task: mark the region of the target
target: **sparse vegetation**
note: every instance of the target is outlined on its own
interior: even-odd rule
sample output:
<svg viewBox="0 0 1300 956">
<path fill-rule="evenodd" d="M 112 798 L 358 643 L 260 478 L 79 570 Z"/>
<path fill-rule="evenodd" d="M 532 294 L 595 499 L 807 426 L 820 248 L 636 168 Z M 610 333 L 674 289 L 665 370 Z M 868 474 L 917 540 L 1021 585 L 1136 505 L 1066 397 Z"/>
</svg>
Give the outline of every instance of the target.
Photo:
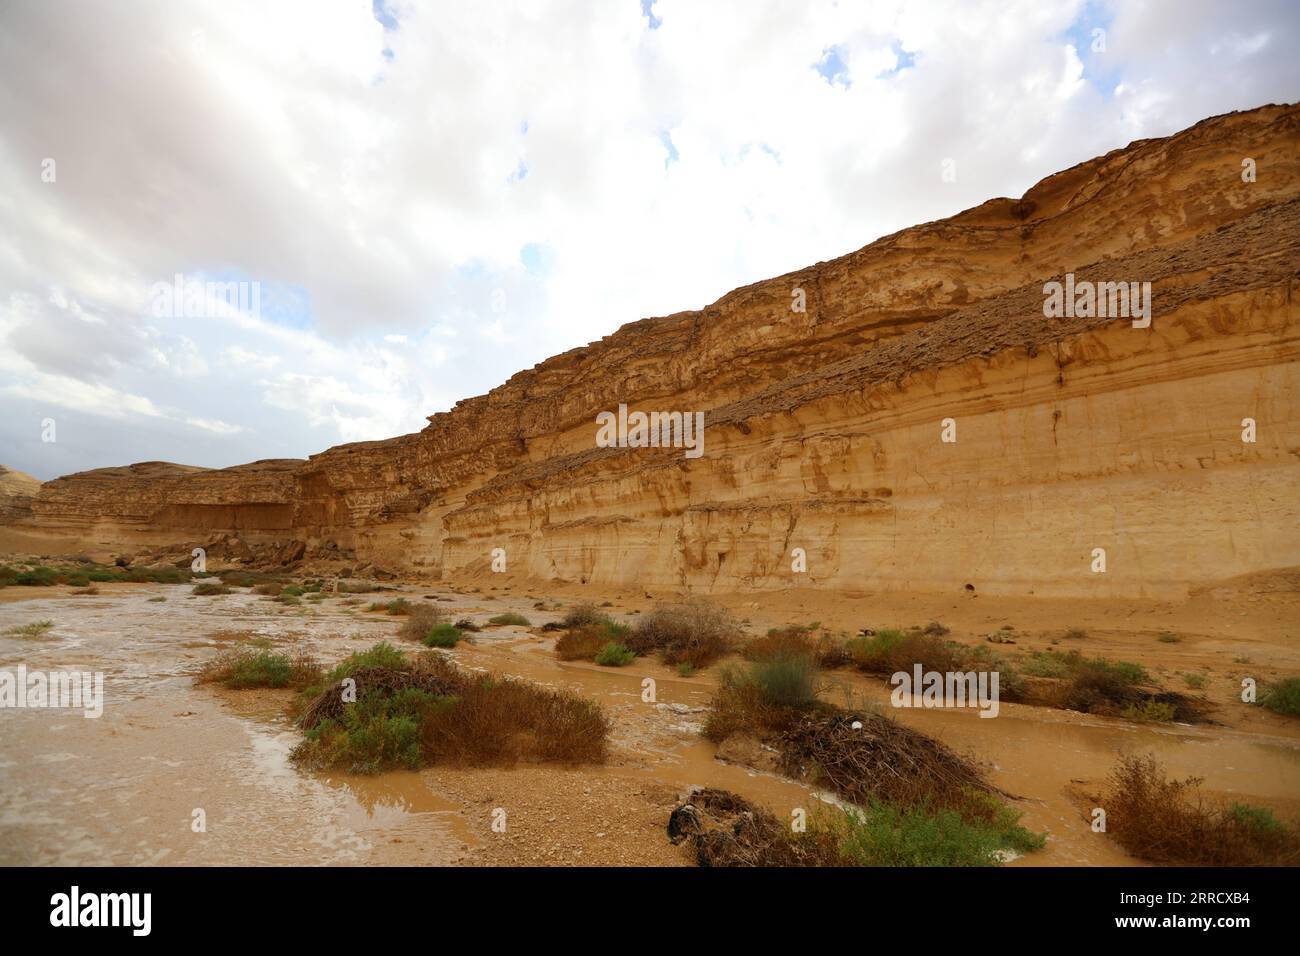
<svg viewBox="0 0 1300 956">
<path fill-rule="evenodd" d="M 509 612 L 490 617 L 487 624 L 499 626 L 530 626 L 530 622 L 528 618 L 523 615 L 516 612 Z"/>
<path fill-rule="evenodd" d="M 123 582 L 140 583 L 163 583 L 172 584 L 189 582 L 192 577 L 189 571 L 170 566 L 136 567 L 102 565 L 87 561 L 73 566 L 63 565 L 55 567 L 37 564 L 0 565 L 0 586 L 33 586 L 44 587 L 62 585 L 83 588 L 93 583 Z"/>
<path fill-rule="evenodd" d="M 633 663 L 638 656 L 625 645 L 611 640 L 602 647 L 595 657 L 595 663 L 602 666 L 622 667 Z"/>
<path fill-rule="evenodd" d="M 742 654 L 747 660 L 756 661 L 771 660 L 793 656 L 803 656 L 813 659 L 822 669 L 831 669 L 849 663 L 852 659 L 846 643 L 823 633 L 819 636 L 814 636 L 814 628 L 793 625 L 783 628 L 770 630 L 766 635 L 752 640 L 743 647 Z"/>
<path fill-rule="evenodd" d="M 367 611 L 374 612 L 382 612 L 392 616 L 406 616 L 412 613 L 412 605 L 406 598 L 397 598 L 384 602 L 373 602 L 368 606 Z M 424 608 L 424 604 L 418 607 Z"/>
<path fill-rule="evenodd" d="M 226 652 L 204 665 L 196 679 L 196 683 L 219 683 L 231 689 L 264 688 L 289 688 L 302 689 L 320 682 L 323 671 L 318 662 L 305 652 L 292 655 L 275 653 L 264 647 L 246 645 Z"/>
<path fill-rule="evenodd" d="M 1158 641 L 1162 643 L 1177 643 L 1182 641 L 1182 636 L 1166 631 L 1160 633 L 1157 638 Z"/>
<path fill-rule="evenodd" d="M 1176 709 L 1172 704 L 1149 698 L 1141 702 L 1127 705 L 1120 715 L 1126 718 L 1140 722 L 1166 722 L 1171 721 L 1175 718 Z"/>
<path fill-rule="evenodd" d="M 207 596 L 224 595 L 232 593 L 230 587 L 224 584 L 210 581 L 204 581 L 194 586 L 191 593 L 197 596 Z"/>
<path fill-rule="evenodd" d="M 447 649 L 454 647 L 464 636 L 460 629 L 448 623 L 444 622 L 432 626 L 422 640 L 425 645 L 431 647 Z"/>
<path fill-rule="evenodd" d="M 1201 778 L 1190 777 L 1180 781 L 1170 780 L 1152 756 L 1122 756 L 1108 781 L 1108 791 L 1100 797 L 1098 805 L 1106 809 L 1107 831 L 1128 852 L 1149 862 L 1185 865 L 1237 866 L 1250 865 L 1293 866 L 1300 862 L 1300 827 L 1280 823 L 1270 809 L 1238 803 L 1221 804 L 1209 800 L 1200 793 Z"/>
<path fill-rule="evenodd" d="M 1207 679 L 1204 675 L 1194 674 L 1185 674 L 1183 677 L 1186 686 L 1194 690 L 1199 690 L 1204 689 L 1207 683 Z"/>
<path fill-rule="evenodd" d="M 598 625 L 609 623 L 611 619 L 593 603 L 586 602 L 578 604 L 571 608 L 560 622 L 565 629 L 573 629 L 593 625 Z"/>
<path fill-rule="evenodd" d="M 400 637 L 405 640 L 424 642 L 433 628 L 445 622 L 445 614 L 438 606 L 431 604 L 420 604 L 409 607 L 407 615 L 398 632 Z"/>
<path fill-rule="evenodd" d="M 604 762 L 610 723 L 598 705 L 565 691 L 553 691 L 527 682 L 465 672 L 440 655 L 427 653 L 410 663 L 393 647 L 381 643 L 363 654 L 355 654 L 329 674 L 327 686 L 316 695 L 299 719 L 306 735 L 291 755 L 299 764 L 316 768 L 334 767 L 356 772 L 372 772 L 389 767 L 448 763 L 474 766 L 511 765 L 522 760 L 565 763 Z M 357 701 L 343 703 L 339 680 L 354 676 Z"/>
<path fill-rule="evenodd" d="M 42 637 L 55 626 L 52 620 L 42 619 L 23 625 L 12 626 L 3 632 L 6 637 L 25 639 L 32 639 Z"/>
<path fill-rule="evenodd" d="M 697 668 L 704 667 L 726 654 L 739 634 L 739 628 L 726 610 L 717 604 L 701 599 L 693 599 L 679 604 L 659 604 L 641 618 L 626 640 L 626 645 L 640 656 L 658 652 L 670 667 L 686 660 Z"/>
<path fill-rule="evenodd" d="M 555 649 L 556 655 L 562 660 L 586 660 L 593 661 L 605 646 L 611 642 L 623 644 L 630 632 L 629 627 L 606 618 L 599 622 L 580 625 L 565 632 L 557 641 Z"/>
<path fill-rule="evenodd" d="M 1291 716 L 1300 716 L 1300 678 L 1288 678 L 1267 687 L 1259 699 L 1259 704 L 1276 713 Z"/>
<path fill-rule="evenodd" d="M 778 752 L 781 771 L 832 790 L 856 806 L 814 812 L 805 834 L 795 834 L 768 812 L 724 791 L 705 791 L 692 798 L 689 811 L 677 810 L 668 828 L 675 841 L 689 836 L 701 865 L 993 865 L 1004 861 L 1008 850 L 1027 851 L 1042 847 L 1045 837 L 1018 826 L 1018 816 L 982 778 L 977 768 L 937 741 L 875 713 L 849 713 L 816 700 L 816 665 L 807 655 L 795 654 L 724 671 L 705 734 L 719 743 L 735 733 L 755 737 Z M 736 817 L 736 826 L 727 826 L 717 817 Z"/>
</svg>

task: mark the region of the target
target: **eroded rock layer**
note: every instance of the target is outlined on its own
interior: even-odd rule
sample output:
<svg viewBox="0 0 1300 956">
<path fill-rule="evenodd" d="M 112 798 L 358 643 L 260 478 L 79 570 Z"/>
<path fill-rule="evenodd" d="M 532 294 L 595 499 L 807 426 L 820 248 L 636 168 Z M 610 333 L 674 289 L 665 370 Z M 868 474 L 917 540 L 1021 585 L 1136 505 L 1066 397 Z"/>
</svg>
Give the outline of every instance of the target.
<svg viewBox="0 0 1300 956">
<path fill-rule="evenodd" d="M 597 343 L 559 355 L 442 414 L 416 435 L 334 447 L 305 461 L 277 460 L 218 470 L 154 463 L 96 470 L 45 482 L 24 507 L 1 516 L 0 546 L 71 550 L 212 547 L 233 561 L 339 561 L 420 575 L 489 574 L 493 549 L 504 549 L 507 573 L 540 578 L 700 590 L 812 586 L 1077 595 L 1170 595 L 1235 575 L 1300 565 L 1300 392 L 1297 387 L 1297 280 L 1300 276 L 1300 108 L 1271 106 L 1207 120 L 1173 137 L 1138 142 L 1043 180 L 1017 201 L 998 199 L 948 219 L 904 230 L 839 259 L 734 291 L 702 310 L 630 323 Z M 705 412 L 705 451 L 693 459 L 678 448 L 597 448 L 597 415 L 622 404 L 639 411 Z M 1144 329 L 1125 316 L 1044 317 L 1044 284 L 1068 274 L 1081 282 L 1150 282 L 1151 322 Z M 791 310 L 799 288 L 807 311 Z"/>
</svg>

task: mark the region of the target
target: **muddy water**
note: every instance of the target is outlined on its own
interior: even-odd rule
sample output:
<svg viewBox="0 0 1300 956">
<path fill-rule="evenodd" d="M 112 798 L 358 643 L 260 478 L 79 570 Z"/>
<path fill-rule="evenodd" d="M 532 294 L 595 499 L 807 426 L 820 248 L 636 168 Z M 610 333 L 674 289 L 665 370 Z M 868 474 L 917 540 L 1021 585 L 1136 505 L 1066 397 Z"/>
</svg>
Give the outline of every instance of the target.
<svg viewBox="0 0 1300 956">
<path fill-rule="evenodd" d="M 888 685 L 863 675 L 837 672 L 829 676 L 822 697 L 848 707 L 873 707 L 937 738 L 984 766 L 992 783 L 1015 797 L 1026 827 L 1049 834 L 1046 849 L 1017 860 L 1014 865 L 1133 865 L 1137 863 L 1103 835 L 1092 832 L 1089 815 L 1095 796 L 1121 753 L 1153 754 L 1173 777 L 1198 776 L 1209 794 L 1270 805 L 1289 817 L 1300 817 L 1300 740 L 1239 732 L 1224 727 L 1158 726 L 1004 703 L 997 718 L 980 718 L 973 710 L 895 709 L 890 705 Z M 543 682 L 561 683 L 605 700 L 607 706 L 639 695 L 643 676 L 654 676 L 659 704 L 699 706 L 707 702 L 713 684 L 706 678 L 680 679 L 669 670 L 641 660 L 627 669 L 613 670 L 580 663 L 558 663 L 547 652 L 549 641 L 528 646 L 475 648 L 474 657 L 493 669 Z M 678 787 L 693 782 L 728 788 L 779 812 L 809 804 L 814 793 L 790 781 L 719 763 L 713 745 L 700 741 L 675 747 L 642 772 L 649 778 Z"/>
<path fill-rule="evenodd" d="M 303 774 L 292 767 L 287 754 L 299 736 L 282 714 L 287 695 L 270 691 L 229 691 L 193 684 L 191 673 L 223 647 L 249 636 L 308 648 L 328 663 L 394 634 L 397 621 L 331 600 L 292 609 L 243 592 L 215 598 L 193 598 L 188 587 L 105 588 L 102 595 L 43 597 L 0 604 L 0 630 L 45 618 L 56 626 L 38 640 L 0 636 L 0 668 L 101 670 L 105 675 L 104 716 L 89 720 L 72 711 L 0 709 L 0 864 L 449 864 L 466 861 L 477 841 L 467 822 L 466 808 L 438 791 L 438 769 L 367 777 Z M 1300 810 L 1300 742 L 1222 728 L 1153 727 L 1005 704 L 998 719 L 980 719 L 972 711 L 890 710 L 891 714 L 985 763 L 994 784 L 1019 797 L 1025 825 L 1050 833 L 1047 849 L 1016 861 L 1018 865 L 1125 865 L 1133 861 L 1088 826 L 1086 793 L 1094 793 L 1121 751 L 1155 752 L 1175 776 L 1196 774 L 1214 791 L 1264 802 L 1291 813 Z M 651 783 L 676 791 L 695 783 L 731 789 L 783 815 L 793 808 L 814 806 L 817 796 L 802 784 L 717 761 L 715 748 L 698 736 L 713 683 L 709 672 L 689 679 L 646 659 L 621 670 L 555 661 L 550 639 L 512 627 L 485 630 L 453 654 L 465 667 L 484 668 L 578 691 L 601 702 L 614 719 L 612 765 L 573 771 L 577 777 L 604 778 L 632 788 Z M 556 615 L 535 613 L 523 598 L 475 606 L 475 598 L 437 589 L 451 613 L 481 621 L 503 610 L 522 610 L 539 623 Z M 889 707 L 885 685 L 856 675 L 836 674 L 826 692 L 831 699 Z M 654 703 L 641 699 L 646 676 L 656 680 Z M 195 832 L 192 823 L 195 809 L 205 812 L 206 832 Z"/>
<path fill-rule="evenodd" d="M 88 720 L 79 711 L 0 708 L 0 864 L 280 864 L 451 863 L 462 857 L 466 837 L 453 806 L 430 793 L 413 773 L 370 778 L 315 777 L 294 771 L 286 756 L 299 736 L 280 714 L 284 699 L 278 692 L 234 692 L 194 686 L 190 673 L 225 643 L 221 630 L 245 631 L 277 641 L 308 633 L 307 614 L 240 593 L 216 598 L 191 598 L 189 586 L 158 586 L 127 593 L 10 603 L 0 606 L 0 631 L 45 618 L 56 625 L 41 639 L 0 638 L 0 668 L 100 671 L 105 675 L 103 716 Z M 341 608 L 311 627 L 307 644 L 332 658 L 391 633 L 391 626 L 352 619 Z M 196 832 L 196 809 L 204 812 L 206 832 Z"/>
</svg>

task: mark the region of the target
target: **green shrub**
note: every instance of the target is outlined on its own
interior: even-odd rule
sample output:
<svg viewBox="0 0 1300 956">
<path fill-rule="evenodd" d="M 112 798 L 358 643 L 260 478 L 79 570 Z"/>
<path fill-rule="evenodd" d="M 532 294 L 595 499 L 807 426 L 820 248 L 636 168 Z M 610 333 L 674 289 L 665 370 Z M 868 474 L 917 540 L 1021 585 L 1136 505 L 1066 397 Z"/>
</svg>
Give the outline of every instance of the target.
<svg viewBox="0 0 1300 956">
<path fill-rule="evenodd" d="M 326 677 L 327 682 L 334 683 L 354 674 L 358 669 L 372 667 L 382 667 L 403 670 L 410 669 L 411 665 L 400 649 L 386 642 L 379 642 L 365 651 L 355 652 L 334 667 Z"/>
<path fill-rule="evenodd" d="M 447 701 L 419 688 L 409 687 L 387 694 L 367 695 L 344 709 L 341 716 L 324 720 L 306 732 L 305 739 L 291 751 L 291 758 L 310 769 L 339 768 L 351 773 L 374 773 L 395 765 L 415 769 L 421 765 L 421 727 L 426 716 L 440 707 L 450 706 Z"/>
<path fill-rule="evenodd" d="M 1005 861 L 1008 850 L 1025 852 L 1043 847 L 1046 837 L 1031 832 L 1018 825 L 1019 814 L 1002 804 L 997 822 L 974 821 L 951 809 L 932 810 L 924 805 L 904 808 L 881 801 L 872 801 L 866 807 L 842 812 L 830 811 L 813 815 L 809 829 L 814 838 L 825 832 L 834 839 L 839 854 L 846 865 L 865 866 L 912 867 L 995 866 Z"/>
<path fill-rule="evenodd" d="M 492 625 L 498 625 L 505 626 L 509 625 L 520 626 L 530 626 L 530 622 L 528 618 L 521 614 L 514 612 L 508 612 L 489 618 L 488 623 Z"/>
<path fill-rule="evenodd" d="M 453 625 L 443 622 L 432 626 L 421 641 L 427 646 L 441 648 L 452 648 L 464 637 L 463 632 Z"/>
<path fill-rule="evenodd" d="M 1122 716 L 1128 719 L 1143 722 L 1167 722 L 1173 720 L 1177 709 L 1171 704 L 1149 698 L 1139 704 L 1129 704 L 1122 712 Z"/>
<path fill-rule="evenodd" d="M 209 582 L 205 581 L 195 585 L 191 593 L 198 596 L 209 596 L 230 594 L 232 589 L 224 584 Z"/>
<path fill-rule="evenodd" d="M 1158 635 L 1157 640 L 1162 643 L 1176 643 L 1182 641 L 1182 637 L 1171 632 L 1165 631 Z"/>
<path fill-rule="evenodd" d="M 602 666 L 610 666 L 619 667 L 629 665 L 636 660 L 637 655 L 625 645 L 611 640 L 595 655 L 595 663 Z"/>
<path fill-rule="evenodd" d="M 300 689 L 312 686 L 321 680 L 322 670 L 318 662 L 305 652 L 292 656 L 279 654 L 267 649 L 269 642 L 262 641 L 221 654 L 204 666 L 197 678 L 198 683 L 216 682 L 233 689 L 294 687 Z"/>
<path fill-rule="evenodd" d="M 13 626 L 4 631 L 4 636 L 23 639 L 30 639 L 40 637 L 54 627 L 52 620 L 42 619 L 23 625 Z"/>
<path fill-rule="evenodd" d="M 819 670 L 814 660 L 802 655 L 793 654 L 754 663 L 751 667 L 749 678 L 758 691 L 762 702 L 776 707 L 789 708 L 806 708 L 816 703 L 819 680 Z"/>
<path fill-rule="evenodd" d="M 1277 683 L 1270 685 L 1260 697 L 1259 704 L 1277 713 L 1290 716 L 1300 716 L 1300 678 L 1288 678 Z"/>
</svg>

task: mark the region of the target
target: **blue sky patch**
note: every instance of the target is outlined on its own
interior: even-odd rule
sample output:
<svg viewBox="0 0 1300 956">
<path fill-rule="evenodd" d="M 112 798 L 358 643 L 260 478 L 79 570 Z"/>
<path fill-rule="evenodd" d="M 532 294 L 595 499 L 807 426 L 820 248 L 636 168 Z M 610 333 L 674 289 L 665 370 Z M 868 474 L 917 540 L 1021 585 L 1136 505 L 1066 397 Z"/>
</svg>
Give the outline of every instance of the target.
<svg viewBox="0 0 1300 956">
<path fill-rule="evenodd" d="M 395 15 L 387 6 L 384 0 L 372 0 L 372 11 L 375 19 L 383 25 L 386 30 L 391 30 L 395 31 L 399 29 L 399 23 Z"/>
<path fill-rule="evenodd" d="M 839 85 L 847 90 L 851 85 L 848 68 L 843 58 L 841 47 L 837 45 L 824 48 L 822 57 L 814 66 L 818 73 L 832 86 Z"/>
<path fill-rule="evenodd" d="M 656 17 L 652 10 L 654 0 L 641 0 L 641 9 L 643 14 L 647 19 L 649 23 L 649 29 L 654 30 L 658 28 L 662 23 L 662 18 Z"/>
</svg>

